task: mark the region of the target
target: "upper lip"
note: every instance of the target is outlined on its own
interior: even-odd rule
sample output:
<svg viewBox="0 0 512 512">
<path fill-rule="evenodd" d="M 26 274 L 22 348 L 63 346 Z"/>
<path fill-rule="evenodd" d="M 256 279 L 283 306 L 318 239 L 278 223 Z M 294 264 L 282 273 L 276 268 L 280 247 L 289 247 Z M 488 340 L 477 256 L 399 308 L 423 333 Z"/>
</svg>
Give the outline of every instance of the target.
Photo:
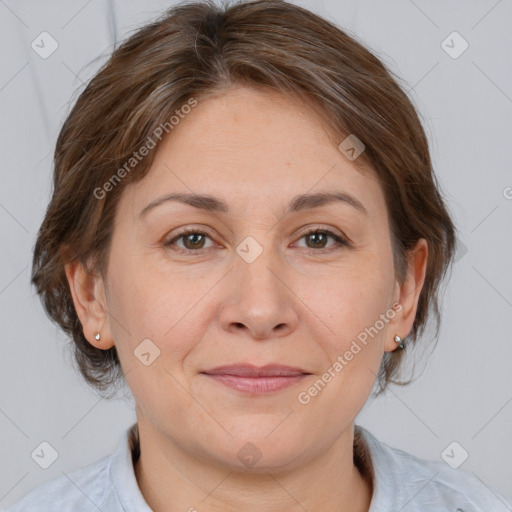
<svg viewBox="0 0 512 512">
<path fill-rule="evenodd" d="M 239 363 L 241 364 L 222 365 L 209 370 L 202 371 L 201 373 L 212 375 L 231 375 L 245 377 L 258 377 L 295 376 L 309 373 L 302 369 L 301 368 L 277 364 L 270 364 L 263 366 L 257 366 L 246 363 Z"/>
</svg>

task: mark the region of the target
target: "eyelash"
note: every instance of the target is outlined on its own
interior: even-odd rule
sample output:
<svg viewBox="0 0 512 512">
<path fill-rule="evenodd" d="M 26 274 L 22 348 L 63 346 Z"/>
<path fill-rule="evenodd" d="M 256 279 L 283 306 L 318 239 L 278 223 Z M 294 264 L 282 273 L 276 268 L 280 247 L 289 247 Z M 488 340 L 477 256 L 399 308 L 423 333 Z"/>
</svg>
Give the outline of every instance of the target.
<svg viewBox="0 0 512 512">
<path fill-rule="evenodd" d="M 325 249 L 312 249 L 306 250 L 307 254 L 319 253 L 322 254 L 329 253 L 333 251 L 342 249 L 344 247 L 351 247 L 351 244 L 347 240 L 327 229 L 316 228 L 312 228 L 301 235 L 300 240 L 308 235 L 319 233 L 328 235 L 336 241 L 336 244 L 330 248 Z M 192 255 L 196 255 L 207 249 L 202 249 L 192 250 L 194 249 L 171 248 L 171 245 L 180 239 L 190 234 L 197 234 L 206 236 L 211 238 L 208 233 L 199 229 L 187 229 L 169 240 L 163 243 L 163 247 L 168 247 L 175 251 Z"/>
</svg>

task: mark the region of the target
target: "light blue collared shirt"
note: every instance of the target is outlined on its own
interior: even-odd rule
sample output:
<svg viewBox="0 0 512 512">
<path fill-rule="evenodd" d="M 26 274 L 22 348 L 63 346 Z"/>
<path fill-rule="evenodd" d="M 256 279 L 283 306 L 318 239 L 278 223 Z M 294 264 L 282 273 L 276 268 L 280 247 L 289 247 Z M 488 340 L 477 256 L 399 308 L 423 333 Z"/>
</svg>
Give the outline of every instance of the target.
<svg viewBox="0 0 512 512">
<path fill-rule="evenodd" d="M 361 437 L 369 466 L 373 476 L 373 494 L 369 512 L 472 512 L 512 512 L 512 504 L 481 482 L 476 476 L 465 470 L 450 468 L 446 462 L 426 460 L 382 443 L 366 429 L 356 424 L 355 431 Z M 96 510 L 104 512 L 152 512 L 138 486 L 132 462 L 133 435 L 136 423 L 125 430 L 115 452 L 97 461 L 40 485 L 29 492 L 5 512 L 90 512 Z"/>
</svg>

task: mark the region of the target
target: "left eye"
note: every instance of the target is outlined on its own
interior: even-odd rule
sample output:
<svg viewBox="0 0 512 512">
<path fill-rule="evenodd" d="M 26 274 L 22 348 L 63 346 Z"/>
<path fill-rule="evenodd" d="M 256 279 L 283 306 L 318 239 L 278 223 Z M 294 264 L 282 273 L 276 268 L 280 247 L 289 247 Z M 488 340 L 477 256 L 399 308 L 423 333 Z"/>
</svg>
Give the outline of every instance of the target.
<svg viewBox="0 0 512 512">
<path fill-rule="evenodd" d="M 328 230 L 322 229 L 313 229 L 303 234 L 300 239 L 309 237 L 310 240 L 314 240 L 313 243 L 316 244 L 321 244 L 329 238 L 335 239 L 336 243 L 332 245 L 336 247 L 343 246 L 349 246 L 349 243 L 345 239 L 338 235 Z M 325 245 L 319 248 L 324 250 Z"/>
<path fill-rule="evenodd" d="M 179 234 L 173 238 L 163 243 L 164 247 L 170 247 L 183 238 L 184 244 L 184 248 L 178 246 L 177 251 L 195 254 L 204 248 L 204 243 L 206 238 L 211 238 L 206 232 L 198 230 L 189 230 Z M 309 252 L 320 252 L 326 247 L 324 245 L 328 238 L 335 240 L 334 248 L 339 248 L 342 246 L 350 247 L 350 243 L 340 236 L 328 230 L 315 228 L 303 234 L 298 240 L 306 239 L 313 240 L 314 247 L 311 249 L 317 249 Z"/>
</svg>

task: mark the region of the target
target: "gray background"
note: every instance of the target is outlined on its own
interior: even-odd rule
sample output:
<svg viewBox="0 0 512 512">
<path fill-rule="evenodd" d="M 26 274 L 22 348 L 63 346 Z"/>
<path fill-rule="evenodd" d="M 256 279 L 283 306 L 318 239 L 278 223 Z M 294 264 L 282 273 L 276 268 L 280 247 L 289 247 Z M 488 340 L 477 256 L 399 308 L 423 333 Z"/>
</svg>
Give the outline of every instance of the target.
<svg viewBox="0 0 512 512">
<path fill-rule="evenodd" d="M 512 127 L 512 1 L 422 1 L 418 0 L 370 1 L 301 0 L 294 3 L 305 6 L 354 33 L 398 74 L 423 116 L 438 177 L 461 235 L 457 262 L 445 294 L 442 329 L 437 349 L 415 368 L 419 379 L 408 388 L 391 388 L 383 398 L 367 403 L 357 420 L 385 443 L 424 458 L 440 460 L 442 451 L 455 440 L 470 454 L 460 468 L 473 472 L 485 483 L 512 500 L 512 391 L 511 362 L 512 274 L 510 270 L 512 201 L 511 143 Z M 114 43 L 173 3 L 165 0 L 138 1 L 70 0 L 26 1 L 0 0 L 0 153 L 2 157 L 0 199 L 1 250 L 0 255 L 0 302 L 2 349 L 0 364 L 0 507 L 7 507 L 35 486 L 103 457 L 115 449 L 122 431 L 136 419 L 129 395 L 109 402 L 93 394 L 73 370 L 65 336 L 47 319 L 37 296 L 29 284 L 31 250 L 51 192 L 52 153 L 58 131 L 80 86 L 98 69 Z M 42 441 L 47 441 L 59 452 L 57 461 L 44 471 L 29 456 Z M 49 58 L 43 60 L 30 46 L 42 31 L 48 31 L 60 46 Z M 470 44 L 467 50 L 456 59 L 447 54 L 440 43 L 455 30 Z"/>
</svg>

